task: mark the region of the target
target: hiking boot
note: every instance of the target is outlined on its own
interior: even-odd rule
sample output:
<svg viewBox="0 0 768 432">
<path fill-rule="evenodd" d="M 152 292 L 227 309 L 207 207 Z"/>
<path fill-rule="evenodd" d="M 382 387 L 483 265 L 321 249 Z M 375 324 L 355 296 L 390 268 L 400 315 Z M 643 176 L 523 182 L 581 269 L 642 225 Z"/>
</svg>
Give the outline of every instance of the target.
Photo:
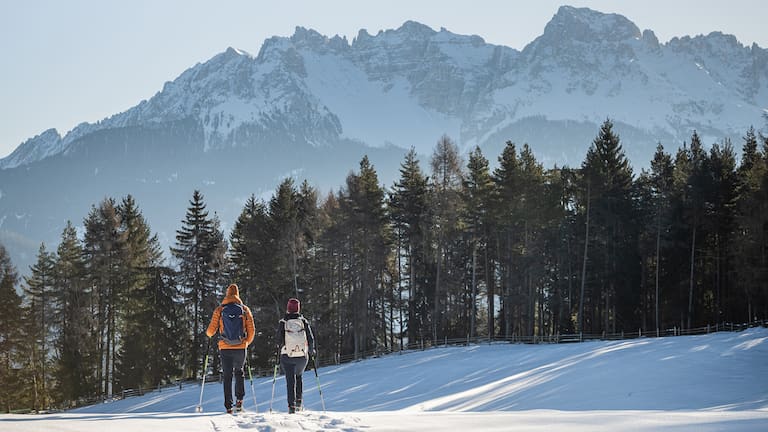
<svg viewBox="0 0 768 432">
<path fill-rule="evenodd" d="M 294 414 L 296 412 L 296 408 L 293 406 L 289 406 L 289 411 L 288 409 L 289 414 Z"/>
<path fill-rule="evenodd" d="M 231 408 L 227 408 L 226 411 L 229 414 L 233 414 L 233 409 Z"/>
<path fill-rule="evenodd" d="M 237 400 L 236 403 L 235 407 L 235 411 L 239 412 L 243 411 L 243 401 L 241 400 Z"/>
</svg>

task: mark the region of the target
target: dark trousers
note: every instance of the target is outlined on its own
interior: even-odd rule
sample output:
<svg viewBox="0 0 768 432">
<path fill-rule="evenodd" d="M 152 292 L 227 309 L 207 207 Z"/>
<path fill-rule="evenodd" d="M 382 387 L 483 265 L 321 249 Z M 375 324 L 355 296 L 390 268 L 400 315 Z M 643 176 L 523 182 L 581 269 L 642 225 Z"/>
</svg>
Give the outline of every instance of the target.
<svg viewBox="0 0 768 432">
<path fill-rule="evenodd" d="M 244 377 L 244 365 L 246 349 L 221 349 L 220 352 L 223 374 L 224 400 L 225 408 L 229 409 L 233 406 L 232 391 L 232 379 L 234 373 L 235 381 L 235 396 L 237 400 L 242 400 L 245 394 Z"/>
<path fill-rule="evenodd" d="M 287 400 L 289 409 L 302 406 L 303 388 L 303 384 L 302 375 L 308 363 L 308 359 L 306 356 L 300 357 L 290 357 L 286 355 L 281 355 L 281 366 L 285 374 L 287 389 Z"/>
</svg>

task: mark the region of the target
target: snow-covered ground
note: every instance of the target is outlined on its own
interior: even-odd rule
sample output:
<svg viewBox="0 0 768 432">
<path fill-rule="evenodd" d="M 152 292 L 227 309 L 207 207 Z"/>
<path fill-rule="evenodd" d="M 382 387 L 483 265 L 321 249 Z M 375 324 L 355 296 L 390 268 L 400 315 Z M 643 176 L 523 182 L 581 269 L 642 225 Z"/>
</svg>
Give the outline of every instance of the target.
<svg viewBox="0 0 768 432">
<path fill-rule="evenodd" d="M 273 378 L 254 378 L 255 405 L 250 382 L 246 382 L 246 412 L 238 416 L 224 415 L 221 383 L 208 383 L 204 390 L 203 413 L 195 413 L 201 387 L 193 386 L 47 415 L 0 415 L 0 431 L 24 431 L 153 431 L 174 432 L 213 431 L 414 431 L 419 430 L 520 431 L 768 431 L 768 329 L 756 328 L 741 332 L 654 339 L 550 345 L 499 344 L 441 348 L 391 355 L 379 358 L 319 369 L 326 409 L 324 413 L 313 370 L 305 373 L 305 411 L 294 415 L 286 414 L 284 379 L 277 379 L 272 414 L 269 410 Z"/>
</svg>

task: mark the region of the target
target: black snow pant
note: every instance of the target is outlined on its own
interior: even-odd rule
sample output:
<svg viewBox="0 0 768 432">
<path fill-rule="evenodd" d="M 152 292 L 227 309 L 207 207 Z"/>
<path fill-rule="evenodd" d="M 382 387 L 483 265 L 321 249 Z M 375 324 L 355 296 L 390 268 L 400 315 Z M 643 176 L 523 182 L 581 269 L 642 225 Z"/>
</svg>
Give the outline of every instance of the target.
<svg viewBox="0 0 768 432">
<path fill-rule="evenodd" d="M 308 359 L 306 356 L 300 357 L 290 357 L 285 354 L 281 356 L 281 366 L 285 374 L 287 389 L 287 399 L 289 410 L 291 412 L 298 407 L 302 407 L 303 389 L 303 384 L 302 375 L 308 363 Z"/>
<path fill-rule="evenodd" d="M 220 354 L 223 373 L 224 403 L 226 409 L 230 409 L 233 405 L 232 392 L 232 379 L 234 373 L 235 381 L 235 396 L 237 400 L 242 400 L 245 394 L 244 375 L 244 365 L 246 349 L 221 349 Z"/>
</svg>

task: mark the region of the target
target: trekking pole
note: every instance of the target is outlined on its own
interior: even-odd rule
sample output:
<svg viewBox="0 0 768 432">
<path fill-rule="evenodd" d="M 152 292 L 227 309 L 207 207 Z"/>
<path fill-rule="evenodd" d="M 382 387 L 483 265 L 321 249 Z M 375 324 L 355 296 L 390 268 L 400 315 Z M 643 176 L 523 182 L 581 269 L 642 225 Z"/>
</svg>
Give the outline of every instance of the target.
<svg viewBox="0 0 768 432">
<path fill-rule="evenodd" d="M 253 382 L 252 371 L 250 363 L 248 360 L 248 356 L 247 349 L 246 347 L 246 363 L 247 363 L 250 382 L 250 385 L 255 409 L 255 413 L 258 413 L 258 406 Z"/>
<path fill-rule="evenodd" d="M 314 372 L 315 375 L 322 406 L 324 414 L 326 410 L 323 396 L 321 386 L 317 369 L 317 365 L 316 356 L 313 356 Z"/>
<path fill-rule="evenodd" d="M 272 407 L 274 398 L 275 388 L 276 379 L 278 368 L 278 364 L 277 362 L 274 366 L 273 378 L 272 389 L 272 395 L 270 401 L 270 406 L 269 410 L 271 414 L 272 412 Z"/>
<path fill-rule="evenodd" d="M 199 402 L 196 408 L 196 412 L 202 413 L 202 405 L 203 393 L 206 379 L 207 367 L 209 356 L 210 346 L 211 342 L 211 338 L 208 338 L 208 340 L 205 357 L 203 370 L 202 373 L 201 388 Z"/>
</svg>

